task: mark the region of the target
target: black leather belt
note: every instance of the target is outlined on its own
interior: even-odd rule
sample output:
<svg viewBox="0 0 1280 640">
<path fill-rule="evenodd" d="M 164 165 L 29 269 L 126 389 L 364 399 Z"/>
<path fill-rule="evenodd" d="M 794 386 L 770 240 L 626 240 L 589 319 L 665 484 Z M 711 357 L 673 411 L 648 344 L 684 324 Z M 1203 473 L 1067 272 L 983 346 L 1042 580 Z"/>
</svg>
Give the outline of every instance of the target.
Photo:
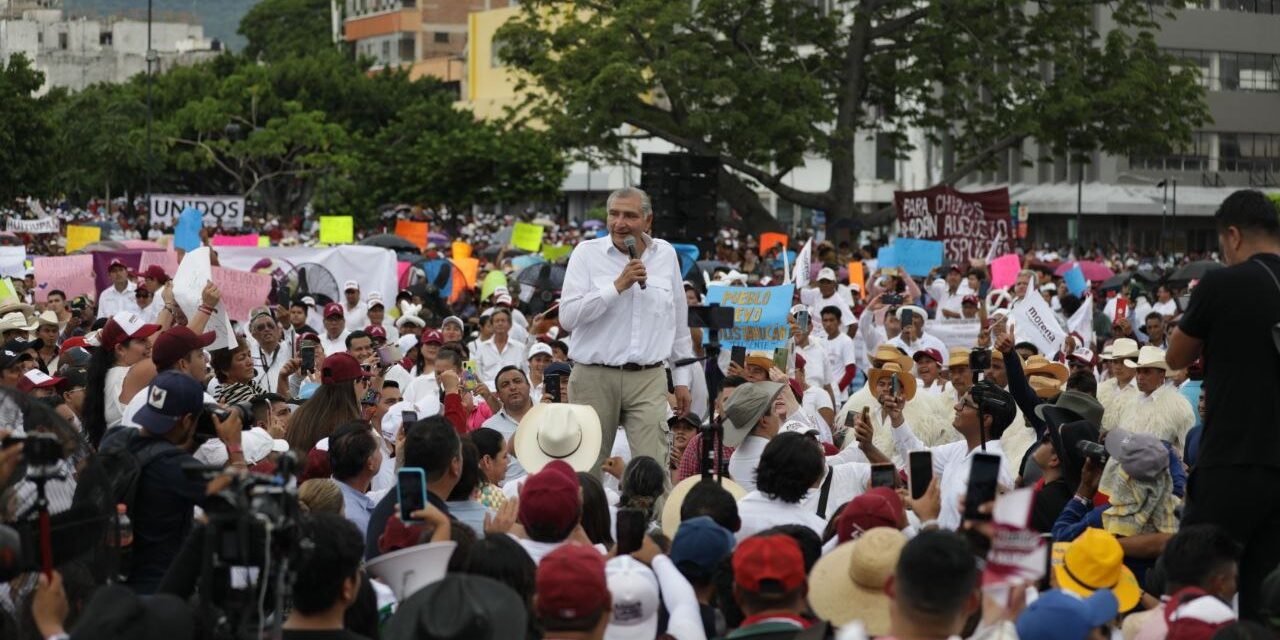
<svg viewBox="0 0 1280 640">
<path fill-rule="evenodd" d="M 599 364 L 591 365 L 612 369 L 632 372 L 646 370 L 664 366 L 664 362 L 655 362 L 657 363 L 645 364 L 627 363 L 620 365 Z"/>
</svg>

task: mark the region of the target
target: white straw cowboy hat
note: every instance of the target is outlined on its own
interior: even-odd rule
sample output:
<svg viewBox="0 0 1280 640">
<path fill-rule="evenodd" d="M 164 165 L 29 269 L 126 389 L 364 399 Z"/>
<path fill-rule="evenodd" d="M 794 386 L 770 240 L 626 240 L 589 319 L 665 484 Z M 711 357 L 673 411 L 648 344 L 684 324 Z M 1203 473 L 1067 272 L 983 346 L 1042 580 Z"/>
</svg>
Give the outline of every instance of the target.
<svg viewBox="0 0 1280 640">
<path fill-rule="evenodd" d="M 20 330 L 26 332 L 34 331 L 38 327 L 38 323 L 27 320 L 26 316 L 19 312 L 12 312 L 0 317 L 0 333 L 8 331 Z"/>
<path fill-rule="evenodd" d="M 840 545 L 819 559 L 810 573 L 808 599 L 815 614 L 837 626 L 843 626 L 855 620 L 863 624 L 868 635 L 879 636 L 889 634 L 889 598 L 884 589 L 886 581 L 894 572 L 896 564 L 907 539 L 900 531 L 887 527 L 874 527 L 855 539 Z"/>
<path fill-rule="evenodd" d="M 673 539 L 682 521 L 680 512 L 682 505 L 692 488 L 702 480 L 702 474 L 696 474 L 682 480 L 673 487 L 665 500 L 661 516 L 661 525 L 664 534 Z M 743 487 L 727 477 L 719 480 L 720 486 L 731 494 L 735 502 L 741 499 L 748 493 Z"/>
<path fill-rule="evenodd" d="M 1125 365 L 1130 368 L 1136 369 L 1143 368 L 1154 368 L 1169 371 L 1169 367 L 1165 359 L 1165 352 L 1158 347 L 1149 345 L 1141 347 L 1136 362 L 1131 360 L 1126 360 Z"/>
<path fill-rule="evenodd" d="M 1134 339 L 1128 338 L 1118 338 L 1111 345 L 1111 355 L 1112 359 L 1136 358 L 1139 354 L 1139 349 L 1138 344 Z"/>
<path fill-rule="evenodd" d="M 513 439 L 515 456 L 529 474 L 536 473 L 552 460 L 562 460 L 576 471 L 589 471 L 600 455 L 602 439 L 601 423 L 594 409 L 587 405 L 559 403 L 539 403 L 527 412 L 520 422 Z"/>
</svg>

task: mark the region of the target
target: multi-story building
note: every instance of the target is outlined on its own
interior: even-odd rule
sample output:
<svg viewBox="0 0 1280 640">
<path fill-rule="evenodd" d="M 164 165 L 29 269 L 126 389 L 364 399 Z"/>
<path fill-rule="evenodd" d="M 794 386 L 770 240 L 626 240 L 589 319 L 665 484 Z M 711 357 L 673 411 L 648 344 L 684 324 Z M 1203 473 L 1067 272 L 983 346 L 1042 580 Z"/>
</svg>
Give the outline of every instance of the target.
<svg viewBox="0 0 1280 640">
<path fill-rule="evenodd" d="M 468 17 L 470 13 L 517 5 L 516 0 L 344 0 L 344 38 L 354 46 L 356 53 L 374 59 L 376 68 L 395 66 L 409 66 L 412 78 L 430 75 L 452 84 L 460 91 L 466 68 Z"/>
<path fill-rule="evenodd" d="M 66 18 L 57 0 L 40 0 L 20 3 L 0 0 L 0 58 L 7 60 L 14 54 L 23 53 L 46 78 L 41 94 L 53 87 L 63 87 L 76 91 L 96 83 L 119 83 L 147 70 L 147 21 L 136 17 L 119 17 L 106 19 Z M 152 46 L 156 56 L 152 68 L 157 74 L 175 65 L 192 64 L 216 56 L 222 47 L 219 42 L 204 37 L 201 25 L 161 17 L 151 22 Z"/>
</svg>

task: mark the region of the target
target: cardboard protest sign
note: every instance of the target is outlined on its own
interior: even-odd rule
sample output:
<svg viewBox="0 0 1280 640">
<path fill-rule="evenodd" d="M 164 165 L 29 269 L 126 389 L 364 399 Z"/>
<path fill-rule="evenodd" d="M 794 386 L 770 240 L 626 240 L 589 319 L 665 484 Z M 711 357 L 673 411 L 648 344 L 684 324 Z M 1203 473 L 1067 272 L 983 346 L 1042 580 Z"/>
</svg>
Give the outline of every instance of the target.
<svg viewBox="0 0 1280 640">
<path fill-rule="evenodd" d="M 397 284 L 397 261 L 395 252 L 385 248 L 359 245 L 345 245 L 338 247 L 225 247 L 218 249 L 219 262 L 224 267 L 246 271 L 263 272 L 278 278 L 283 277 L 291 270 L 321 268 L 332 276 L 335 287 L 331 295 L 339 296 L 336 285 L 352 279 L 359 283 L 363 295 L 376 291 L 387 301 L 394 300 L 399 288 Z"/>
<path fill-rule="evenodd" d="M 212 236 L 211 245 L 215 247 L 230 246 L 235 246 L 256 247 L 260 246 L 259 239 L 261 237 L 256 234 L 240 235 L 234 236 L 228 235 L 219 234 Z"/>
<path fill-rule="evenodd" d="M 571 245 L 545 245 L 541 252 L 542 256 L 549 262 L 555 262 L 561 258 L 570 254 L 573 248 Z"/>
<path fill-rule="evenodd" d="M 849 262 L 847 266 L 849 284 L 851 286 L 856 284 L 859 288 L 860 293 L 857 297 L 862 297 L 866 293 L 865 276 L 863 263 L 859 261 Z"/>
<path fill-rule="evenodd" d="M 220 267 L 212 267 L 211 271 L 213 280 L 220 290 L 221 296 L 221 305 L 232 320 L 243 322 L 247 320 L 249 313 L 253 308 L 263 306 L 273 281 L 269 275 Z"/>
<path fill-rule="evenodd" d="M 354 229 L 353 218 L 349 216 L 321 216 L 320 221 L 319 240 L 320 244 L 336 245 L 341 244 L 349 244 L 354 242 Z"/>
<path fill-rule="evenodd" d="M 199 247 L 185 255 L 173 278 L 175 299 L 189 319 L 195 316 L 202 301 L 202 293 L 207 283 L 213 279 L 213 270 L 210 263 L 210 247 Z M 228 300 L 224 291 L 224 299 L 217 307 L 217 311 L 207 324 L 206 329 L 215 332 L 215 340 L 208 346 L 209 351 L 234 346 L 236 341 L 231 323 L 231 317 L 227 312 Z"/>
<path fill-rule="evenodd" d="M 1010 200 L 1007 188 L 974 193 L 963 193 L 949 186 L 943 185 L 920 191 L 897 191 L 894 196 L 900 235 L 904 237 L 942 241 L 945 245 L 945 259 L 958 262 L 981 257 L 988 252 L 991 242 L 998 237 L 1011 238 Z M 1008 242 L 1002 239 L 1001 252 L 1009 252 Z"/>
<path fill-rule="evenodd" d="M 941 265 L 943 260 L 944 243 L 938 241 L 922 240 L 911 238 L 898 238 L 894 240 L 892 255 L 896 266 L 903 268 L 909 275 L 917 277 L 927 276 L 931 270 Z M 881 264 L 882 267 L 890 265 Z"/>
<path fill-rule="evenodd" d="M 270 237 L 266 236 L 258 236 L 258 247 L 263 248 L 270 246 Z"/>
<path fill-rule="evenodd" d="M 492 294 L 494 290 L 500 287 L 507 287 L 508 281 L 506 276 L 503 272 L 496 270 L 488 272 L 485 277 L 481 286 L 481 300 L 488 300 Z"/>
<path fill-rule="evenodd" d="M 0 276 L 7 277 L 23 277 L 26 270 L 26 250 L 24 246 L 0 246 Z"/>
<path fill-rule="evenodd" d="M 784 249 L 788 247 L 789 241 L 787 234 L 776 232 L 766 232 L 761 234 L 759 242 L 759 255 L 765 256 L 772 247 L 779 245 Z"/>
<path fill-rule="evenodd" d="M 406 220 L 398 220 L 395 229 L 395 235 L 411 242 L 420 249 L 424 249 L 428 246 L 429 224 L 426 222 L 412 221 Z"/>
<path fill-rule="evenodd" d="M 1064 273 L 1064 281 L 1069 291 L 1076 296 L 1081 296 L 1088 288 L 1088 284 L 1083 272 L 1082 267 L 1077 263 L 1070 269 Z"/>
<path fill-rule="evenodd" d="M 881 269 L 897 267 L 896 257 L 894 253 L 894 247 L 890 245 L 879 247 L 876 260 L 876 269 Z"/>
<path fill-rule="evenodd" d="M 164 270 L 165 274 L 171 277 L 175 274 L 179 265 L 179 260 L 175 251 L 148 251 L 141 254 L 138 267 L 140 271 L 144 271 L 153 265 L 157 265 Z"/>
<path fill-rule="evenodd" d="M 45 217 L 31 220 L 9 217 L 7 230 L 11 232 L 33 234 L 38 234 L 59 233 L 59 224 L 57 220 L 49 217 Z"/>
<path fill-rule="evenodd" d="M 793 285 L 785 285 L 770 287 L 735 287 L 711 285 L 706 298 L 708 305 L 713 303 L 734 308 L 734 328 L 721 331 L 720 342 L 727 346 L 743 346 L 749 350 L 770 350 L 785 346 L 790 336 L 787 319 L 795 289 Z M 704 332 L 705 339 L 709 332 Z"/>
<path fill-rule="evenodd" d="M 470 289 L 475 288 L 478 276 L 479 264 L 480 259 L 469 257 L 455 258 L 452 261 L 461 273 L 464 279 L 466 288 Z"/>
<path fill-rule="evenodd" d="M 201 212 L 201 226 L 235 229 L 243 227 L 245 208 L 245 198 L 240 196 L 203 196 L 160 194 L 153 194 L 150 199 L 150 219 L 152 227 L 167 228 L 176 224 L 178 219 L 189 207 Z"/>
<path fill-rule="evenodd" d="M 942 341 L 948 349 L 957 348 L 971 349 L 977 344 L 977 340 L 980 330 L 980 322 L 977 318 L 969 319 L 945 318 L 928 320 L 928 333 Z"/>
<path fill-rule="evenodd" d="M 66 246 L 66 253 L 70 254 L 81 249 L 86 246 L 100 241 L 102 229 L 96 226 L 68 225 L 67 229 Z"/>
<path fill-rule="evenodd" d="M 471 258 L 473 248 L 469 243 L 462 241 L 454 241 L 451 245 L 451 257 L 455 259 L 462 258 Z"/>
<path fill-rule="evenodd" d="M 174 246 L 178 249 L 185 251 L 190 251 L 202 245 L 201 232 L 203 225 L 203 217 L 198 209 L 191 207 L 182 211 L 175 226 L 174 237 Z"/>
<path fill-rule="evenodd" d="M 96 298 L 97 291 L 94 287 L 93 258 L 90 254 L 59 257 L 35 257 L 34 262 L 36 286 L 35 291 L 35 299 L 39 302 L 47 302 L 49 290 L 60 290 L 66 293 L 68 299 L 81 295 L 87 295 Z"/>
<path fill-rule="evenodd" d="M 532 252 L 536 252 L 540 249 L 545 228 L 541 226 L 528 223 L 517 222 L 512 229 L 511 240 L 511 245 L 517 248 Z"/>
<path fill-rule="evenodd" d="M 1021 262 L 1019 257 L 1015 254 L 1007 254 L 997 258 L 990 263 L 990 268 L 992 279 L 991 288 L 1003 288 L 1011 286 L 1016 283 L 1018 273 L 1021 269 Z"/>
</svg>

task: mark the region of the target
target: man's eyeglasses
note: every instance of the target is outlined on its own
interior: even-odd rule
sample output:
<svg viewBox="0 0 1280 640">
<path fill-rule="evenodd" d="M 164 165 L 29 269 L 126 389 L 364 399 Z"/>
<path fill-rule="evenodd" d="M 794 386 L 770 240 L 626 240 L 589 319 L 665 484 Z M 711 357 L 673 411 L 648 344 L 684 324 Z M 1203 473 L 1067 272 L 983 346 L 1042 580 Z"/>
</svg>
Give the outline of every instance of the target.
<svg viewBox="0 0 1280 640">
<path fill-rule="evenodd" d="M 274 324 L 270 323 L 260 323 L 252 327 L 252 331 L 257 332 L 263 332 L 271 330 L 274 328 Z"/>
<path fill-rule="evenodd" d="M 139 290 L 135 295 L 136 298 L 149 298 L 153 296 L 149 291 Z"/>
</svg>

